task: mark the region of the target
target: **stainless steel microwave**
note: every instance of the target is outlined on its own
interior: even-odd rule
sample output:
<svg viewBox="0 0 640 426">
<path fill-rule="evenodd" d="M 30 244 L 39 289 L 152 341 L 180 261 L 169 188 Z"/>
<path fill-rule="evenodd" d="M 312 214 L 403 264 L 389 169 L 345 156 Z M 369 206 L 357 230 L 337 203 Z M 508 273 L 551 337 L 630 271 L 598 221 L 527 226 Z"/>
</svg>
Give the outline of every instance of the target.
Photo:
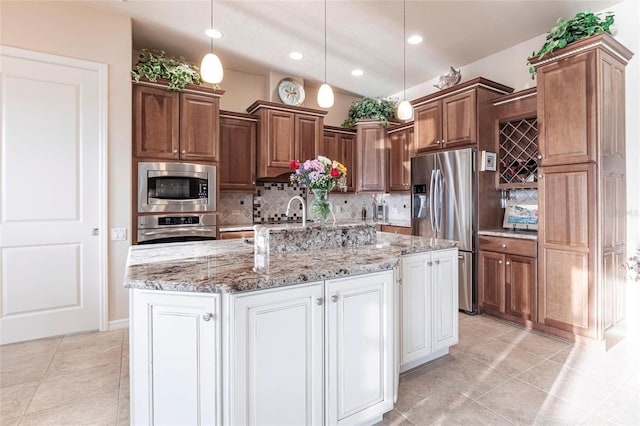
<svg viewBox="0 0 640 426">
<path fill-rule="evenodd" d="M 216 212 L 216 166 L 189 163 L 173 162 L 139 162 L 138 167 L 138 213 L 157 212 Z"/>
</svg>

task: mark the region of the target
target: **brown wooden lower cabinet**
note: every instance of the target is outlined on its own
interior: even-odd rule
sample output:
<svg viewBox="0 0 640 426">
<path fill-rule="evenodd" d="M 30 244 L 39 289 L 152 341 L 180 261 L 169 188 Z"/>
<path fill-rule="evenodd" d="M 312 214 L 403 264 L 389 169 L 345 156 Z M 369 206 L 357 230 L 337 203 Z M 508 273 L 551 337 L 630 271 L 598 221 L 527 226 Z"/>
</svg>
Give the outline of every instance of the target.
<svg viewBox="0 0 640 426">
<path fill-rule="evenodd" d="M 381 225 L 380 231 L 381 230 L 382 232 L 386 232 L 405 235 L 412 235 L 412 232 L 411 227 L 398 226 L 392 225 Z"/>
<path fill-rule="evenodd" d="M 236 231 L 220 232 L 220 236 L 219 239 L 222 240 L 234 239 L 247 238 L 253 238 L 254 236 L 254 231 L 252 230 L 250 231 Z"/>
<path fill-rule="evenodd" d="M 479 266 L 478 270 L 479 278 L 479 303 L 483 311 L 512 321 L 527 325 L 537 320 L 537 302 L 536 298 L 537 288 L 537 259 L 529 254 L 535 254 L 536 242 L 531 240 L 520 240 L 498 237 L 490 237 L 480 236 Z M 482 250 L 488 248 L 502 251 L 502 252 Z M 505 251 L 513 251 L 514 253 L 505 253 Z"/>
</svg>

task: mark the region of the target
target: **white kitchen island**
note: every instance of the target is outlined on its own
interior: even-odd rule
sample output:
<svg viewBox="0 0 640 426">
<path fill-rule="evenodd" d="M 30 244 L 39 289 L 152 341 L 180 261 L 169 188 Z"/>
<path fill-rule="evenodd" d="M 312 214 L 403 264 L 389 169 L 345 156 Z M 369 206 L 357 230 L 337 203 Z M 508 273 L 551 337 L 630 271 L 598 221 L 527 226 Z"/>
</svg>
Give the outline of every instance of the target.
<svg viewBox="0 0 640 426">
<path fill-rule="evenodd" d="M 396 397 L 399 372 L 448 353 L 448 348 L 457 342 L 457 249 L 455 243 L 378 232 L 373 243 L 346 247 L 268 255 L 267 268 L 255 270 L 254 246 L 238 240 L 131 247 L 124 284 L 130 289 L 131 424 L 279 424 L 364 424 L 378 421 L 384 413 L 392 409 Z"/>
</svg>

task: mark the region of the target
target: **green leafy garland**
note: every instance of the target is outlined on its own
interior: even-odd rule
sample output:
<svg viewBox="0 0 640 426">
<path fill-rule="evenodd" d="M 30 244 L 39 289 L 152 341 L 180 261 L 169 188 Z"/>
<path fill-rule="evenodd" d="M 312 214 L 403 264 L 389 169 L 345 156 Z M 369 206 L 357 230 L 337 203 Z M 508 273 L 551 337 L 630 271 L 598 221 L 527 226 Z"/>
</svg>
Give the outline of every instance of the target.
<svg viewBox="0 0 640 426">
<path fill-rule="evenodd" d="M 547 54 L 562 48 L 575 41 L 597 34 L 604 32 L 611 34 L 610 28 L 614 21 L 614 13 L 608 12 L 603 20 L 600 15 L 596 15 L 588 11 L 578 13 L 573 19 L 559 18 L 556 26 L 551 29 L 546 38 L 547 40 L 539 51 L 532 54 L 532 57 L 542 58 Z M 530 66 L 529 71 L 532 75 L 532 80 L 536 72 L 536 67 Z"/>
<path fill-rule="evenodd" d="M 354 127 L 358 119 L 377 119 L 384 125 L 388 124 L 390 119 L 395 118 L 396 110 L 396 103 L 394 100 L 386 98 L 376 98 L 367 97 L 354 101 L 351 105 L 348 112 L 348 118 L 343 122 L 342 127 L 346 128 L 350 128 Z"/>
<path fill-rule="evenodd" d="M 173 57 L 166 57 L 164 51 L 142 49 L 138 57 L 139 61 L 131 72 L 131 76 L 138 82 L 142 76 L 150 81 L 155 82 L 159 79 L 164 79 L 169 80 L 168 90 L 172 91 L 181 90 L 188 84 L 201 85 L 201 78 L 198 67 L 187 62 L 184 57 L 175 58 Z"/>
</svg>

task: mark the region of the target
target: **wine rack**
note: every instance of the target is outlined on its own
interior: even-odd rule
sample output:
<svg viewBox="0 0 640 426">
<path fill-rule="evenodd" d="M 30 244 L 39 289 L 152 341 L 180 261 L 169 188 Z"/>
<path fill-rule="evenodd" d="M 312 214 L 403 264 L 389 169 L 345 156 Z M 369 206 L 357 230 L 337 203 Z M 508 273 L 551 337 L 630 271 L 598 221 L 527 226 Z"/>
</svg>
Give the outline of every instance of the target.
<svg viewBox="0 0 640 426">
<path fill-rule="evenodd" d="M 500 122 L 498 131 L 499 149 L 498 159 L 499 181 L 499 187 L 504 189 L 513 188 L 537 188 L 538 137 L 537 120 L 535 116 L 515 120 Z"/>
</svg>

